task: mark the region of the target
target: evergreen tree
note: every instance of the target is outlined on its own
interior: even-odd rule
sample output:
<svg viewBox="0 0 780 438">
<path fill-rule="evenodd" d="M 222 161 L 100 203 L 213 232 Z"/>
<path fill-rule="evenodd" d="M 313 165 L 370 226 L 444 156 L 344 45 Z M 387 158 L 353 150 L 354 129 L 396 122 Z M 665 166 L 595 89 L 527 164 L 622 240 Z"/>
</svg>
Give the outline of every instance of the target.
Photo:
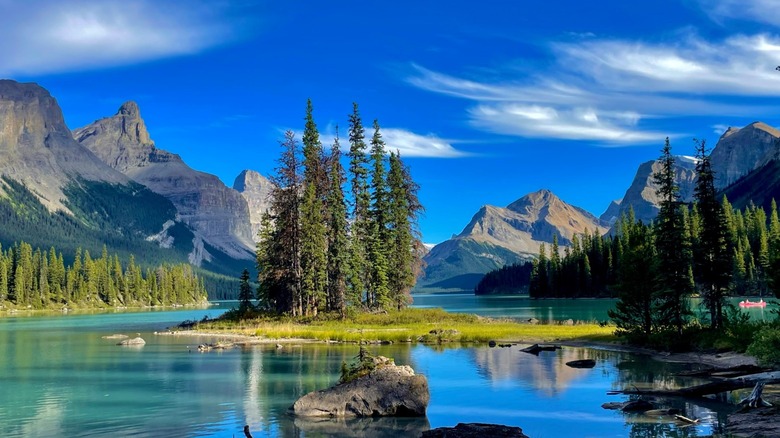
<svg viewBox="0 0 780 438">
<path fill-rule="evenodd" d="M 248 270 L 244 269 L 240 277 L 239 290 L 238 296 L 239 302 L 239 313 L 244 315 L 248 312 L 255 308 L 251 302 L 253 297 L 252 288 L 249 281 L 250 276 Z"/>
<path fill-rule="evenodd" d="M 327 190 L 327 179 L 324 175 L 323 154 L 318 131 L 313 119 L 311 100 L 307 100 L 306 121 L 303 137 L 303 165 L 304 169 L 303 182 L 304 195 L 301 205 L 300 222 L 300 258 L 302 277 L 301 283 L 302 289 L 302 305 L 303 315 L 316 314 L 320 306 L 325 304 L 327 283 L 327 250 L 326 229 L 324 217 L 324 196 Z"/>
<path fill-rule="evenodd" d="M 685 220 L 679 198 L 679 188 L 675 181 L 674 158 L 671 153 L 671 145 L 667 137 L 660 159 L 661 165 L 660 171 L 654 174 L 654 181 L 658 187 L 656 193 L 660 201 L 660 208 L 655 224 L 655 236 L 659 262 L 657 274 L 656 291 L 659 301 L 658 314 L 661 321 L 666 321 L 680 336 L 690 314 L 688 298 L 692 291 L 690 243 L 686 238 Z"/>
<path fill-rule="evenodd" d="M 329 190 L 327 199 L 328 213 L 328 258 L 327 262 L 328 268 L 328 298 L 329 310 L 338 312 L 342 318 L 346 316 L 347 298 L 347 282 L 351 276 L 349 258 L 349 243 L 347 209 L 342 187 L 345 180 L 344 171 L 340 162 L 341 157 L 338 133 L 338 127 L 329 161 L 330 165 L 329 172 Z M 348 298 L 352 305 L 361 298 L 353 295 Z"/>
<path fill-rule="evenodd" d="M 373 165 L 371 175 L 371 198 L 369 246 L 369 283 L 368 294 L 370 307 L 379 308 L 386 308 L 392 304 L 388 286 L 388 234 L 387 230 L 389 209 L 388 200 L 385 164 L 385 145 L 382 138 L 378 121 L 374 120 L 374 132 L 371 142 L 371 158 Z"/>
<path fill-rule="evenodd" d="M 622 218 L 620 222 L 620 240 L 624 242 L 619 260 L 620 268 L 617 287 L 619 292 L 616 307 L 608 312 L 609 317 L 614 321 L 617 327 L 617 334 L 629 336 L 638 342 L 646 342 L 657 324 L 655 311 L 657 306 L 655 288 L 657 259 L 651 229 L 640 221 L 635 221 L 632 210 L 629 215 Z"/>
<path fill-rule="evenodd" d="M 258 253 L 258 270 L 263 273 L 263 280 L 270 280 L 270 284 L 262 286 L 266 289 L 268 302 L 280 313 L 289 313 L 294 316 L 303 315 L 301 249 L 301 223 L 300 219 L 301 205 L 300 193 L 302 185 L 300 170 L 301 165 L 298 157 L 297 142 L 292 131 L 288 131 L 282 144 L 282 152 L 276 174 L 271 180 L 274 184 L 270 209 L 273 227 L 269 232 L 265 244 L 266 250 Z"/>
<path fill-rule="evenodd" d="M 371 200 L 368 185 L 368 167 L 369 159 L 366 153 L 365 133 L 357 104 L 353 102 L 353 111 L 349 118 L 349 141 L 350 145 L 349 156 L 349 173 L 353 202 L 350 253 L 350 273 L 349 284 L 350 296 L 367 300 L 366 288 L 369 282 L 368 257 L 369 252 L 370 220 L 370 206 Z"/>
<path fill-rule="evenodd" d="M 728 245 L 728 232 L 725 214 L 722 209 L 722 205 L 717 199 L 717 194 L 714 183 L 714 175 L 705 141 L 697 141 L 697 159 L 696 170 L 697 178 L 694 194 L 700 219 L 700 229 L 698 235 L 697 244 L 694 253 L 696 257 L 695 263 L 698 273 L 698 278 L 704 303 L 709 310 L 712 329 L 723 328 L 723 309 L 727 289 L 731 281 L 732 263 L 730 257 L 731 251 Z"/>
</svg>

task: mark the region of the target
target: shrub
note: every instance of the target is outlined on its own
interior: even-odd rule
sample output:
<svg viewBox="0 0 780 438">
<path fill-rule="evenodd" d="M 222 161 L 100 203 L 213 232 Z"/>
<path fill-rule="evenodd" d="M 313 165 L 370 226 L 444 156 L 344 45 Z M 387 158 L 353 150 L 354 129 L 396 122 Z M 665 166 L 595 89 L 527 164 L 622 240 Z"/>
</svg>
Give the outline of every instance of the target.
<svg viewBox="0 0 780 438">
<path fill-rule="evenodd" d="M 754 340 L 747 349 L 747 353 L 754 356 L 763 365 L 767 365 L 772 366 L 780 364 L 780 328 L 771 326 L 767 326 L 758 331 Z"/>
</svg>

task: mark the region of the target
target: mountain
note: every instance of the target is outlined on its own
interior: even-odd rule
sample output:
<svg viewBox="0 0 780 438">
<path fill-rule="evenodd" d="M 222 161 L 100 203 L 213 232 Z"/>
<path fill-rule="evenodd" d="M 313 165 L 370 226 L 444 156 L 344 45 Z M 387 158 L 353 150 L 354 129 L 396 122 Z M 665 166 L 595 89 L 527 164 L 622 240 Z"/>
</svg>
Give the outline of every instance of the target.
<svg viewBox="0 0 780 438">
<path fill-rule="evenodd" d="M 0 80 L 0 173 L 6 177 L 20 182 L 34 189 L 35 196 L 51 211 L 61 210 L 67 212 L 71 211 L 63 202 L 66 198 L 62 188 L 80 178 L 89 181 L 99 181 L 127 186 L 131 180 L 107 166 L 88 150 L 73 140 L 70 129 L 66 126 L 61 109 L 49 92 L 34 83 L 20 83 L 10 80 Z"/>
<path fill-rule="evenodd" d="M 460 234 L 434 247 L 425 257 L 426 266 L 424 275 L 418 282 L 418 291 L 424 289 L 472 289 L 484 273 L 507 264 L 529 259 L 537 255 L 541 242 L 550 245 L 557 234 L 560 246 L 568 245 L 575 234 L 590 233 L 604 234 L 607 230 L 601 221 L 586 211 L 565 203 L 548 190 L 542 190 L 526 195 L 504 208 L 487 205 L 479 210 Z"/>
<path fill-rule="evenodd" d="M 636 218 L 648 223 L 655 218 L 659 210 L 659 199 L 656 194 L 657 186 L 653 178 L 653 174 L 661 170 L 661 165 L 660 161 L 648 161 L 640 165 L 634 178 L 621 201 L 617 204 L 614 200 L 605 212 L 600 216 L 601 220 L 611 225 L 632 208 Z M 683 202 L 689 202 L 693 200 L 696 176 L 695 171 L 696 161 L 693 157 L 681 156 L 675 156 L 675 179 L 680 188 L 680 197 Z"/>
<path fill-rule="evenodd" d="M 710 155 L 717 188 L 725 188 L 750 172 L 762 166 L 775 157 L 778 149 L 777 143 L 780 138 L 780 131 L 762 122 L 754 122 L 740 129 L 731 127 L 723 134 Z"/>
<path fill-rule="evenodd" d="M 143 254 L 151 261 L 186 261 L 186 242 L 174 241 L 172 235 L 192 239 L 192 232 L 175 221 L 176 210 L 170 202 L 107 165 L 86 148 L 75 141 L 64 121 L 61 109 L 50 93 L 37 84 L 0 80 L 0 176 L 0 215 L 3 225 L 0 231 L 0 243 L 7 245 L 22 241 L 45 249 L 55 245 L 58 250 L 68 253 L 79 247 L 97 254 L 104 245 L 127 257 L 130 253 Z M 166 249 L 175 248 L 161 252 L 159 242 L 164 240 Z M 160 236 L 156 243 L 152 236 Z"/>
<path fill-rule="evenodd" d="M 192 169 L 177 155 L 158 148 L 151 139 L 136 102 L 125 102 L 114 116 L 101 119 L 87 126 L 72 131 L 74 138 L 112 168 L 170 200 L 176 208 L 178 217 L 196 232 L 195 248 L 190 261 L 198 266 L 216 256 L 202 245 L 207 244 L 234 259 L 253 259 L 253 243 L 249 210 L 246 200 L 237 192 L 225 186 L 216 176 Z"/>
<path fill-rule="evenodd" d="M 258 172 L 251 170 L 243 170 L 236 178 L 233 185 L 233 189 L 239 192 L 247 202 L 249 210 L 251 230 L 254 241 L 257 242 L 259 238 L 259 233 L 262 216 L 270 208 L 270 197 L 273 187 L 273 183 Z"/>
<path fill-rule="evenodd" d="M 729 127 L 720 138 L 710 155 L 711 162 L 715 177 L 716 188 L 725 189 L 753 171 L 762 167 L 777 157 L 780 131 L 762 122 L 754 122 L 742 128 Z M 633 181 L 623 197 L 619 209 L 613 202 L 599 218 L 612 224 L 633 206 L 636 218 L 648 222 L 658 214 L 658 199 L 655 193 L 657 186 L 653 181 L 653 173 L 660 169 L 660 163 L 656 161 L 649 161 L 640 165 Z M 683 202 L 693 202 L 695 182 L 695 159 L 691 157 L 675 156 L 675 178 L 680 187 L 680 197 Z M 756 190 L 760 192 L 763 188 L 743 183 L 740 188 L 730 192 L 735 197 Z M 738 203 L 746 204 L 750 199 L 735 199 Z M 762 178 L 766 178 L 766 172 Z"/>
</svg>

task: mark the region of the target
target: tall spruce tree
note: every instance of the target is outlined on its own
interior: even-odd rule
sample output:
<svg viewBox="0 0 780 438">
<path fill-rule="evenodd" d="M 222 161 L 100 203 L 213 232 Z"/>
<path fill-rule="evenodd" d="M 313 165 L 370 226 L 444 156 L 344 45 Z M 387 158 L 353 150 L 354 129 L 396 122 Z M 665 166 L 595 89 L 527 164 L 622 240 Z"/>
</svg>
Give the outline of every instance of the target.
<svg viewBox="0 0 780 438">
<path fill-rule="evenodd" d="M 693 283 L 691 272 L 691 261 L 690 244 L 686 237 L 685 219 L 682 211 L 683 207 L 679 201 L 679 188 L 675 180 L 674 158 L 671 152 L 671 146 L 667 136 L 660 158 L 661 169 L 652 176 L 658 187 L 656 193 L 659 198 L 660 208 L 656 219 L 654 231 L 659 262 L 657 287 L 656 292 L 659 303 L 658 309 L 659 321 L 664 321 L 681 336 L 690 315 L 688 299 L 692 291 Z"/>
<path fill-rule="evenodd" d="M 302 310 L 305 315 L 316 314 L 319 308 L 325 304 L 327 295 L 327 238 L 326 233 L 324 196 L 327 191 L 327 179 L 324 173 L 324 160 L 322 147 L 316 125 L 313 119 L 311 100 L 307 100 L 306 121 L 303 136 L 303 198 L 301 206 L 300 240 L 302 280 Z"/>
<path fill-rule="evenodd" d="M 328 239 L 328 257 L 327 262 L 328 284 L 328 304 L 329 310 L 338 312 L 342 318 L 346 316 L 346 311 L 348 300 L 353 304 L 360 297 L 353 296 L 347 297 L 348 280 L 350 276 L 349 243 L 347 208 L 342 187 L 345 181 L 344 171 L 340 161 L 341 156 L 338 132 L 338 127 L 336 127 L 336 133 L 329 160 L 329 189 L 327 197 L 328 219 L 327 235 Z"/>
<path fill-rule="evenodd" d="M 398 310 L 404 307 L 411 301 L 410 291 L 415 279 L 414 268 L 415 260 L 414 239 L 410 217 L 411 213 L 404 174 L 403 164 L 400 158 L 400 154 L 391 152 L 389 159 L 388 188 L 388 227 L 389 261 L 388 284 L 392 302 Z"/>
<path fill-rule="evenodd" d="M 281 143 L 282 151 L 275 174 L 271 179 L 274 185 L 272 190 L 270 212 L 273 225 L 270 229 L 265 231 L 267 235 L 263 251 L 258 251 L 258 269 L 262 274 L 261 280 L 270 282 L 263 285 L 265 297 L 278 313 L 289 313 L 294 316 L 303 315 L 301 248 L 301 198 L 300 194 L 302 186 L 301 165 L 298 155 L 298 144 L 292 131 L 286 131 L 285 140 Z"/>
<path fill-rule="evenodd" d="M 371 159 L 373 164 L 371 174 L 371 198 L 369 248 L 369 282 L 368 293 L 370 306 L 376 308 L 386 308 L 392 304 L 388 286 L 388 275 L 389 271 L 388 260 L 388 217 L 389 211 L 385 161 L 385 144 L 382 138 L 378 121 L 374 120 L 373 126 L 374 132 L 371 142 Z"/>
<path fill-rule="evenodd" d="M 696 184 L 694 192 L 700 223 L 700 229 L 698 233 L 697 246 L 694 250 L 696 271 L 704 303 L 709 310 L 712 329 L 720 329 L 723 325 L 723 309 L 727 289 L 731 281 L 732 266 L 731 255 L 731 250 L 728 246 L 728 230 L 722 204 L 717 200 L 717 194 L 714 184 L 714 175 L 706 142 L 695 140 L 697 144 Z"/>
<path fill-rule="evenodd" d="M 366 152 L 365 133 L 357 103 L 353 103 L 353 112 L 349 116 L 349 169 L 351 192 L 353 201 L 350 252 L 350 262 L 349 295 L 355 299 L 355 305 L 362 301 L 367 303 L 368 297 L 366 290 L 369 281 L 368 256 L 369 252 L 370 220 L 370 208 L 371 200 L 368 185 L 368 169 L 369 159 Z"/>
</svg>

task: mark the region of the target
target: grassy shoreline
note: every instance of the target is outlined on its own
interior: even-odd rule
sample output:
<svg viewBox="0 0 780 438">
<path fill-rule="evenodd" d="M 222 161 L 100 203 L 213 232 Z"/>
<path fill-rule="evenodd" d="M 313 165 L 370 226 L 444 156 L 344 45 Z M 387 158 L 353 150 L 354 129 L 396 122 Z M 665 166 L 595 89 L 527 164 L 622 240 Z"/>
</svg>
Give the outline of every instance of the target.
<svg viewBox="0 0 780 438">
<path fill-rule="evenodd" d="M 595 323 L 555 324 L 538 324 L 522 323 L 515 320 L 486 318 L 470 314 L 449 313 L 441 309 L 424 309 L 408 308 L 403 310 L 379 314 L 360 314 L 344 319 L 324 317 L 304 319 L 265 315 L 257 315 L 251 319 L 235 320 L 219 319 L 199 323 L 193 328 L 198 332 L 206 332 L 214 334 L 241 335 L 258 338 L 277 339 L 303 339 L 336 342 L 395 342 L 420 343 L 458 342 L 462 343 L 505 342 L 546 342 L 572 340 L 599 342 L 615 342 L 614 327 L 604 326 Z"/>
</svg>

